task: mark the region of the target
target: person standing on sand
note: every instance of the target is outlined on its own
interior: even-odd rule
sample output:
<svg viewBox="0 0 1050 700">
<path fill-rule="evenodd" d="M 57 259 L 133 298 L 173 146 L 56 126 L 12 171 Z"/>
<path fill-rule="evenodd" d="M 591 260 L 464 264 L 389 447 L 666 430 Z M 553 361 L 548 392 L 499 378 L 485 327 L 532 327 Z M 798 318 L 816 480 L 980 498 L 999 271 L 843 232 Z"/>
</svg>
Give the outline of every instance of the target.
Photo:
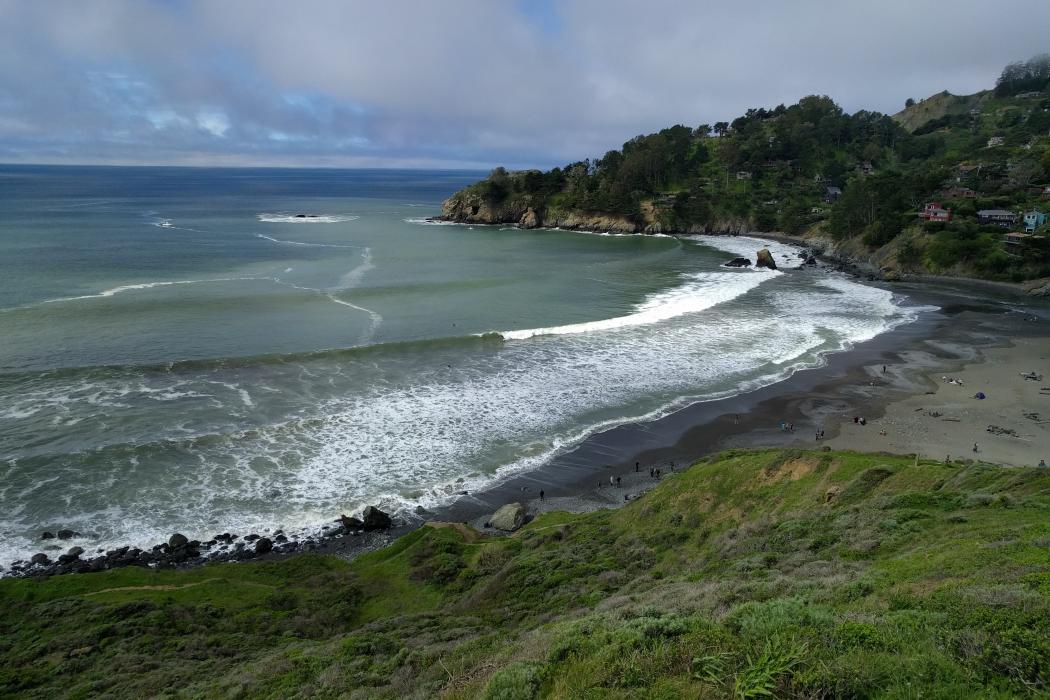
<svg viewBox="0 0 1050 700">
<path fill-rule="evenodd" d="M 636 460 L 635 470 L 637 474 L 640 470 L 640 462 L 638 462 Z"/>
<path fill-rule="evenodd" d="M 539 498 L 541 502 L 545 500 L 545 494 L 544 490 L 541 489 L 539 492 Z"/>
<path fill-rule="evenodd" d="M 618 476 L 616 478 L 616 485 L 618 489 L 621 485 L 621 478 L 622 477 Z"/>
<path fill-rule="evenodd" d="M 1045 459 L 1040 459 L 1040 460 L 1037 466 L 1041 468 L 1046 468 L 1047 466 Z"/>
<path fill-rule="evenodd" d="M 978 453 L 979 451 L 979 447 L 977 442 L 975 442 L 973 446 L 973 451 L 974 453 Z"/>
</svg>

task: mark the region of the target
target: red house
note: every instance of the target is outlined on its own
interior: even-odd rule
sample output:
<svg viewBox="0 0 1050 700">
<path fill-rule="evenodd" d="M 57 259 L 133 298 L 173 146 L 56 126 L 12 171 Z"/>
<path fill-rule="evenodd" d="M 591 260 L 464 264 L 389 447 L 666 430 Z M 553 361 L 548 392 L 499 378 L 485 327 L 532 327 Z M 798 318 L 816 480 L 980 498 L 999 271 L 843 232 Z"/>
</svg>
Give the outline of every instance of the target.
<svg viewBox="0 0 1050 700">
<path fill-rule="evenodd" d="M 952 215 L 951 209 L 944 209 L 939 202 L 930 202 L 925 205 L 920 215 L 925 221 L 946 222 L 950 222 Z"/>
</svg>

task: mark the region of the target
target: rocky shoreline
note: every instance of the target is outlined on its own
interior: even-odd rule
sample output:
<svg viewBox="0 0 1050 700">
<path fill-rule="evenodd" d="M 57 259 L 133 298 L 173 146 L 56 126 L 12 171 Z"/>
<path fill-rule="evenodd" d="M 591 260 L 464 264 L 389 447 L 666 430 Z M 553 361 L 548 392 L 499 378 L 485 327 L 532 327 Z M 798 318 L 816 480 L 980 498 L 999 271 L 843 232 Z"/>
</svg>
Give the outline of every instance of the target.
<svg viewBox="0 0 1050 700">
<path fill-rule="evenodd" d="M 161 569 L 182 568 L 214 563 L 281 558 L 307 552 L 329 553 L 335 543 L 351 540 L 355 549 L 363 552 L 383 546 L 412 527 L 407 522 L 395 519 L 375 506 L 367 506 L 359 518 L 342 515 L 313 535 L 302 536 L 290 535 L 279 529 L 269 532 L 240 535 L 227 532 L 217 534 L 207 541 L 191 539 L 180 533 L 173 533 L 167 541 L 145 548 L 126 546 L 107 550 L 100 548 L 91 553 L 79 544 L 64 550 L 57 542 L 79 541 L 87 545 L 92 536 L 67 529 L 43 532 L 40 539 L 47 544 L 29 559 L 14 562 L 1 574 L 7 576 L 45 576 L 78 573 L 90 573 L 131 566 L 137 566 Z"/>
</svg>

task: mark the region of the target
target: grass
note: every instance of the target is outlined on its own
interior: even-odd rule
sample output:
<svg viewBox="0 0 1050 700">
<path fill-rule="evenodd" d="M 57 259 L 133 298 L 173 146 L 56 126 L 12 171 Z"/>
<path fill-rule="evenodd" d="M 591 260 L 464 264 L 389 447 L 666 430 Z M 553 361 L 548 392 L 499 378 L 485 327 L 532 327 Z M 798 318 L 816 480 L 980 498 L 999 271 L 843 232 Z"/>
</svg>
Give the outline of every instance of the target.
<svg viewBox="0 0 1050 700">
<path fill-rule="evenodd" d="M 616 511 L 544 514 L 511 537 L 483 537 L 456 527 L 422 529 L 352 563 L 306 555 L 281 562 L 209 566 L 187 572 L 126 569 L 98 574 L 0 582 L 0 696 L 21 698 L 104 697 L 590 698 L 1043 697 L 1050 695 L 1050 471 L 920 462 L 910 458 L 837 452 L 762 450 L 727 452 L 666 478 L 656 490 Z"/>
</svg>

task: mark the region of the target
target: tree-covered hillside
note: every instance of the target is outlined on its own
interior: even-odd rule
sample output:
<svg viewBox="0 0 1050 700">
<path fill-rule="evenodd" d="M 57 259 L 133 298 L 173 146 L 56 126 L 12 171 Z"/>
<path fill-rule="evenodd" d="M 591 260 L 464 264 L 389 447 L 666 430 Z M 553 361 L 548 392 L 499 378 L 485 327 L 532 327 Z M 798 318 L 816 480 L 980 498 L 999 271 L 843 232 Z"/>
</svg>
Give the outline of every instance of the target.
<svg viewBox="0 0 1050 700">
<path fill-rule="evenodd" d="M 498 167 L 487 179 L 454 195 L 445 204 L 445 217 L 458 221 L 657 232 L 742 231 L 777 231 L 791 234 L 816 233 L 876 250 L 897 240 L 894 264 L 903 268 L 950 271 L 1014 280 L 1050 275 L 1050 244 L 1045 223 L 1037 225 L 1039 235 L 1004 244 L 1003 232 L 1024 230 L 1021 213 L 1050 209 L 1050 57 L 1043 56 L 1006 67 L 995 91 L 962 98 L 943 93 L 910 105 L 895 117 L 868 111 L 847 114 L 827 96 L 807 96 L 794 105 L 752 110 L 732 121 L 694 127 L 676 125 L 651 135 L 638 136 L 598 159 L 581 161 L 547 171 L 508 172 Z M 1009 227 L 981 225 L 976 212 L 987 209 L 1005 209 L 1019 216 Z M 951 222 L 923 222 L 919 213 L 932 201 L 952 210 Z"/>
</svg>

